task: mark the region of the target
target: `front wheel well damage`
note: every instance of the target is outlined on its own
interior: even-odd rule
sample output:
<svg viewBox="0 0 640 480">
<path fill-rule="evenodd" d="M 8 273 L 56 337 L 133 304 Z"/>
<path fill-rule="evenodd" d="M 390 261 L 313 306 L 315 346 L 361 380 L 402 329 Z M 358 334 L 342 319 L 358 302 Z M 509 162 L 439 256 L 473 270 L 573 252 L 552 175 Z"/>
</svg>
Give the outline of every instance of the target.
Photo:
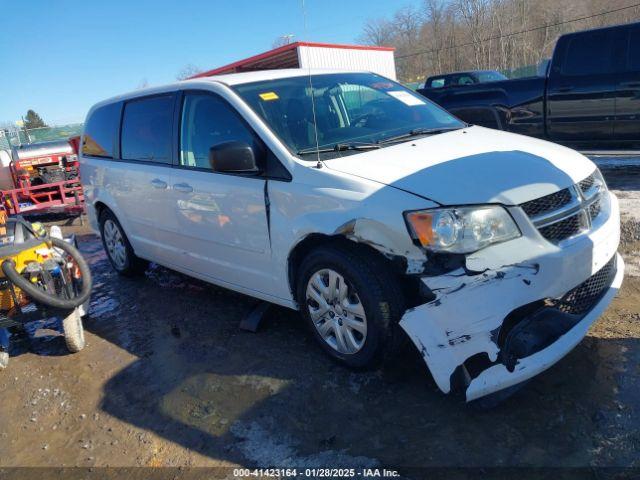
<svg viewBox="0 0 640 480">
<path fill-rule="evenodd" d="M 390 270 L 399 283 L 404 296 L 406 307 L 410 308 L 425 302 L 431 292 L 425 292 L 419 277 L 406 275 L 404 265 L 395 259 L 391 259 L 369 245 L 352 240 L 341 234 L 330 235 L 315 233 L 307 236 L 296 245 L 289 255 L 288 262 L 288 271 L 289 287 L 294 297 L 297 290 L 297 284 L 298 270 L 305 257 L 314 250 L 322 246 L 330 246 L 344 249 L 357 250 L 366 254 Z"/>
</svg>

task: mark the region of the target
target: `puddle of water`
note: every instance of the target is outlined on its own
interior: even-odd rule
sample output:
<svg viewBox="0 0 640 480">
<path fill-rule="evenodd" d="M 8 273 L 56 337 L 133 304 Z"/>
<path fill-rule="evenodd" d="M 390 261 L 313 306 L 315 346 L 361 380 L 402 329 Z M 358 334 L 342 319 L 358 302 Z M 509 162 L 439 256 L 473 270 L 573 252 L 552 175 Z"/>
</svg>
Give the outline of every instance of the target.
<svg viewBox="0 0 640 480">
<path fill-rule="evenodd" d="M 163 288 L 180 289 L 187 288 L 196 291 L 200 291 L 204 289 L 206 284 L 195 279 L 165 268 L 154 263 L 151 263 L 145 273 L 147 278 Z"/>
<path fill-rule="evenodd" d="M 105 295 L 92 299 L 89 309 L 89 313 L 92 318 L 98 318 L 106 316 L 116 310 L 120 305 L 118 301 L 111 297 L 106 295 Z"/>
<path fill-rule="evenodd" d="M 236 377 L 204 373 L 191 376 L 163 397 L 160 409 L 166 415 L 185 424 L 199 429 L 215 436 L 220 436 L 226 433 L 231 425 L 257 404 L 261 403 L 287 386 L 290 381 L 260 376 L 246 375 Z"/>
<path fill-rule="evenodd" d="M 184 288 L 186 284 L 184 277 L 176 272 L 173 272 L 162 267 L 154 263 L 151 263 L 145 274 L 150 280 L 164 288 Z"/>
</svg>

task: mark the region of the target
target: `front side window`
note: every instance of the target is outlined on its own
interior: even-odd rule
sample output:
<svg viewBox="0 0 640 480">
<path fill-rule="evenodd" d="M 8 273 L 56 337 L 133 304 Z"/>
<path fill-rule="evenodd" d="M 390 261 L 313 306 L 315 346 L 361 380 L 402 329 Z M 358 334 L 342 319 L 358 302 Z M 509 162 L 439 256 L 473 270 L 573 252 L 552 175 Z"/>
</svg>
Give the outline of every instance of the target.
<svg viewBox="0 0 640 480">
<path fill-rule="evenodd" d="M 236 85 L 234 89 L 243 99 L 267 124 L 292 151 L 298 153 L 317 146 L 328 147 L 345 144 L 357 144 L 382 142 L 387 138 L 418 129 L 463 128 L 463 123 L 425 98 L 395 82 L 371 73 L 338 73 L 295 77 Z"/>
<path fill-rule="evenodd" d="M 432 79 L 430 82 L 430 87 L 433 88 L 441 88 L 445 86 L 445 79 L 441 77 L 441 78 Z"/>
<path fill-rule="evenodd" d="M 242 142 L 255 147 L 255 138 L 253 134 L 241 119 L 236 111 L 227 103 L 218 97 L 210 94 L 197 94 L 185 94 L 181 119 L 180 142 L 180 165 L 195 168 L 210 168 L 209 153 L 211 148 L 220 144 L 235 141 Z"/>
<path fill-rule="evenodd" d="M 113 158 L 114 146 L 116 136 L 116 132 L 119 124 L 121 103 L 115 103 L 96 108 L 87 120 L 83 133 L 82 154 L 88 156 L 107 158 Z"/>
<path fill-rule="evenodd" d="M 161 95 L 128 101 L 125 105 L 122 124 L 121 139 L 121 157 L 126 160 L 143 161 L 158 163 L 171 164 L 172 135 L 174 95 Z"/>
</svg>

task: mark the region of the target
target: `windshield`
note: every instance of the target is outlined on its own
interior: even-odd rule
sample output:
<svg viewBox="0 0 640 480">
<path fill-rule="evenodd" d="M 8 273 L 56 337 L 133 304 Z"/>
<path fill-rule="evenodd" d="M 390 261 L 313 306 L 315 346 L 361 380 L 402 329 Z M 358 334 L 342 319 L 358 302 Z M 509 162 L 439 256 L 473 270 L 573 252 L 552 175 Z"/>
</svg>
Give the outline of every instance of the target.
<svg viewBox="0 0 640 480">
<path fill-rule="evenodd" d="M 317 123 L 317 139 L 319 147 L 352 146 L 382 142 L 386 139 L 410 132 L 444 130 L 462 128 L 465 124 L 428 100 L 395 82 L 371 73 L 337 73 L 295 77 L 237 85 L 234 89 L 294 153 L 316 148 L 316 133 L 314 128 Z M 335 148 L 350 153 L 356 153 L 361 149 Z"/>
<path fill-rule="evenodd" d="M 507 77 L 500 73 L 495 71 L 484 71 L 476 73 L 476 75 L 480 83 L 500 81 L 507 80 Z"/>
</svg>

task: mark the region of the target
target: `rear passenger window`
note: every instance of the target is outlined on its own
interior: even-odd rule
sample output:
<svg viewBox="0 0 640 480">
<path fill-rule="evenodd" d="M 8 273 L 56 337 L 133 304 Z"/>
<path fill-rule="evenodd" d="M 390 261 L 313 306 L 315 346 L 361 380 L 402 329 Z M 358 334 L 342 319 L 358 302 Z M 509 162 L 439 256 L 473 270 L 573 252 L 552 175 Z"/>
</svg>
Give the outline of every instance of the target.
<svg viewBox="0 0 640 480">
<path fill-rule="evenodd" d="M 563 64 L 561 70 L 562 75 L 573 76 L 582 76 L 586 75 L 612 73 L 612 57 L 611 53 L 612 45 L 612 35 L 610 31 L 597 31 L 594 32 L 576 35 L 570 39 L 566 48 Z"/>
<path fill-rule="evenodd" d="M 113 158 L 114 146 L 117 129 L 119 124 L 121 103 L 115 103 L 96 108 L 86 122 L 83 135 L 82 154 L 86 156 L 109 158 Z"/>
<path fill-rule="evenodd" d="M 640 71 L 640 28 L 633 28 L 629 33 L 628 51 L 627 66 L 628 71 L 636 72 Z"/>
<path fill-rule="evenodd" d="M 126 160 L 143 161 L 171 164 L 173 107 L 174 95 L 163 95 L 129 101 L 125 104 L 122 124 L 121 139 L 121 157 Z"/>
</svg>

